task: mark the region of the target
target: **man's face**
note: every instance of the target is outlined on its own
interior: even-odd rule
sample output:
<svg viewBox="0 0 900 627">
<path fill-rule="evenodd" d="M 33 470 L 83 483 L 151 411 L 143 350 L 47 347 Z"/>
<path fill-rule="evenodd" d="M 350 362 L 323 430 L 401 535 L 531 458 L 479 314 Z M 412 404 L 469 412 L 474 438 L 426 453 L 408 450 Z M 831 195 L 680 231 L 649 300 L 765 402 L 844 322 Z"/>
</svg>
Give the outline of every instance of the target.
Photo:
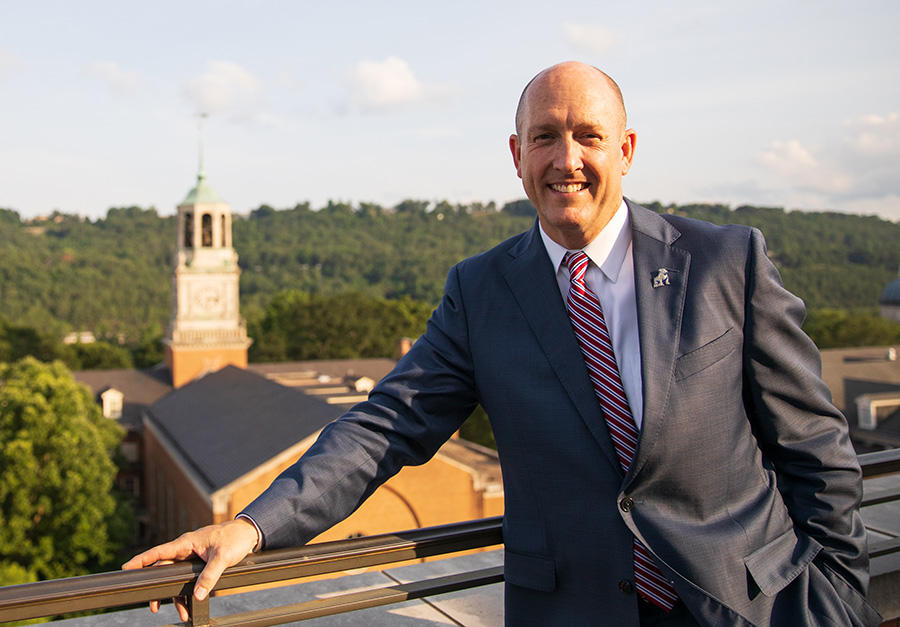
<svg viewBox="0 0 900 627">
<path fill-rule="evenodd" d="M 517 171 L 528 197 L 536 207 L 542 227 L 553 240 L 569 249 L 579 249 L 594 239 L 609 221 L 622 202 L 621 178 L 630 169 L 635 143 L 635 131 L 624 129 L 624 111 L 604 75 L 594 68 L 578 64 L 565 64 L 551 68 L 536 78 L 527 91 L 518 135 L 510 136 L 510 146 Z"/>
</svg>

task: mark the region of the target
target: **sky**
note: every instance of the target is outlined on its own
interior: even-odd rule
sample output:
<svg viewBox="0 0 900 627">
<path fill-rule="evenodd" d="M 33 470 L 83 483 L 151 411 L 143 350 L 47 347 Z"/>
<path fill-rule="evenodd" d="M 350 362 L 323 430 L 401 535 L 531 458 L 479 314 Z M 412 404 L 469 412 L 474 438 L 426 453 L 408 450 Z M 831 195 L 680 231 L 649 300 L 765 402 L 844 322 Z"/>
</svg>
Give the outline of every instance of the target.
<svg viewBox="0 0 900 627">
<path fill-rule="evenodd" d="M 208 181 L 239 215 L 265 204 L 282 210 L 307 201 L 316 209 L 329 201 L 393 206 L 404 199 L 505 204 L 525 197 L 507 148 L 519 93 L 534 74 L 559 61 L 579 60 L 601 67 L 620 84 L 637 141 L 636 161 L 624 181 L 625 195 L 638 202 L 744 204 L 900 218 L 900 1 L 732 0 L 728 2 L 649 0 L 626 2 L 571 0 L 562 4 L 530 0 L 309 2 L 305 0 L 79 0 L 0 0 L 0 206 L 28 218 L 56 211 L 102 219 L 109 208 L 137 205 L 170 216 L 196 182 L 202 112 L 203 163 Z"/>
</svg>

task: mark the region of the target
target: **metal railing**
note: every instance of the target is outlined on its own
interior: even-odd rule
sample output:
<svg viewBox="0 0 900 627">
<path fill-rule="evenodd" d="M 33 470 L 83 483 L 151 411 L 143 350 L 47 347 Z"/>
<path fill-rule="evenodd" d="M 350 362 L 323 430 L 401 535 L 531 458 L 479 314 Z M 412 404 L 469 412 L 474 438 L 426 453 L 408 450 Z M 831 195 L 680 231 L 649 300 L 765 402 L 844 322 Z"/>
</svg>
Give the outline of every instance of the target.
<svg viewBox="0 0 900 627">
<path fill-rule="evenodd" d="M 260 627 L 330 615 L 495 583 L 503 580 L 502 567 L 486 569 L 274 608 L 210 619 L 208 598 L 199 604 L 192 599 L 193 585 L 204 563 L 196 560 L 146 569 L 105 573 L 0 588 L 0 622 L 30 619 L 68 613 L 125 606 L 178 596 L 187 596 L 192 626 L 197 627 L 213 624 L 219 627 Z M 250 556 L 237 565 L 225 571 L 215 589 L 219 591 L 430 557 L 502 544 L 502 516 L 397 533 L 310 545 L 305 547 L 269 551 Z"/>
<path fill-rule="evenodd" d="M 201 603 L 192 602 L 193 585 L 203 565 L 202 560 L 193 561 L 146 569 L 107 573 L 0 588 L 0 623 L 91 610 L 121 607 L 178 596 L 188 597 L 192 627 L 260 627 L 325 616 L 461 590 L 503 581 L 502 567 L 491 568 L 262 610 L 210 618 L 209 599 Z M 404 532 L 264 552 L 250 556 L 239 564 L 225 571 L 216 587 L 219 591 L 412 560 L 502 544 L 502 516 Z M 896 537 L 869 545 L 873 574 L 900 577 L 900 538 Z M 865 478 L 900 474 L 900 449 L 860 455 L 860 460 Z M 900 483 L 874 493 L 867 493 L 862 506 L 871 507 L 900 500 Z"/>
<path fill-rule="evenodd" d="M 875 491 L 866 490 L 862 503 L 863 508 L 889 503 L 900 502 L 900 449 L 893 449 L 885 451 L 865 454 L 859 456 L 865 480 L 895 474 L 898 480 L 889 487 Z M 869 552 L 872 581 L 870 596 L 875 597 L 880 596 L 882 587 L 879 577 L 890 576 L 900 579 L 900 535 L 872 542 L 870 534 Z M 887 588 L 886 594 L 895 597 L 899 586 L 895 579 Z M 900 532 L 897 528 L 893 532 Z M 897 605 L 896 600 L 893 605 Z"/>
</svg>

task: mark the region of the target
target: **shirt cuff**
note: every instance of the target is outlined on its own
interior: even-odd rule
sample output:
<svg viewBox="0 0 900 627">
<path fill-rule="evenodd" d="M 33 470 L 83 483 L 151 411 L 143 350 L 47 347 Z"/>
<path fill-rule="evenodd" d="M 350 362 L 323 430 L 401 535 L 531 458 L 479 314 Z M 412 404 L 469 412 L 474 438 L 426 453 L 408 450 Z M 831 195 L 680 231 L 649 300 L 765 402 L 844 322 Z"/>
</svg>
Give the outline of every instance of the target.
<svg viewBox="0 0 900 627">
<path fill-rule="evenodd" d="M 240 519 L 246 520 L 248 522 L 253 526 L 257 533 L 257 542 L 251 552 L 252 553 L 257 553 L 261 551 L 264 545 L 264 537 L 259 527 L 253 518 L 246 514 L 240 513 L 235 518 L 235 520 Z"/>
</svg>

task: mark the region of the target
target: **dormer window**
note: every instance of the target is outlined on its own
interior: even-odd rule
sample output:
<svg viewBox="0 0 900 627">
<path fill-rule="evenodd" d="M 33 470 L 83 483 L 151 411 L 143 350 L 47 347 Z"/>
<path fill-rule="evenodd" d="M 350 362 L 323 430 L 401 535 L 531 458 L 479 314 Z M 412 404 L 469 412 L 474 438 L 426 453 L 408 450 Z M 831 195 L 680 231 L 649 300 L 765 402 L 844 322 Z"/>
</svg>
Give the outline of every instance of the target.
<svg viewBox="0 0 900 627">
<path fill-rule="evenodd" d="M 117 419 L 121 417 L 123 409 L 124 394 L 118 390 L 111 388 L 100 394 L 103 416 L 109 419 Z"/>
</svg>

